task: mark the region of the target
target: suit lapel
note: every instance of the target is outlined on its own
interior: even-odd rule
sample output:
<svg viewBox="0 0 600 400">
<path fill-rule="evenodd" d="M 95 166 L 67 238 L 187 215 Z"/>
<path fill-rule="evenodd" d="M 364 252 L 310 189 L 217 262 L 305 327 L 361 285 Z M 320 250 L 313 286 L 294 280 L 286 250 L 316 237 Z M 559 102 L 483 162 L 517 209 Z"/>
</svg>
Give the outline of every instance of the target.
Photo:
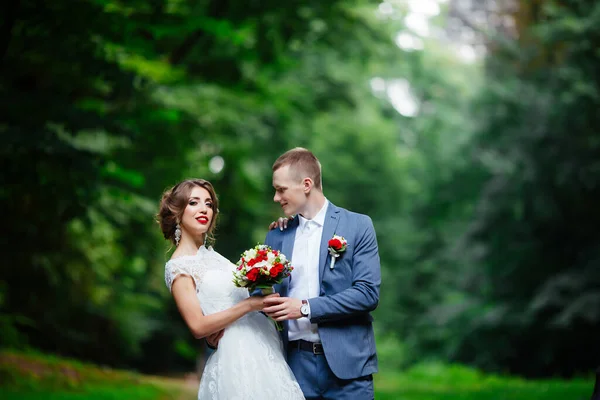
<svg viewBox="0 0 600 400">
<path fill-rule="evenodd" d="M 322 281 L 325 269 L 328 252 L 328 242 L 333 236 L 336 232 L 337 227 L 339 222 L 339 209 L 334 205 L 330 202 L 327 210 L 323 228 L 320 250 L 319 265 L 320 281 Z"/>
</svg>

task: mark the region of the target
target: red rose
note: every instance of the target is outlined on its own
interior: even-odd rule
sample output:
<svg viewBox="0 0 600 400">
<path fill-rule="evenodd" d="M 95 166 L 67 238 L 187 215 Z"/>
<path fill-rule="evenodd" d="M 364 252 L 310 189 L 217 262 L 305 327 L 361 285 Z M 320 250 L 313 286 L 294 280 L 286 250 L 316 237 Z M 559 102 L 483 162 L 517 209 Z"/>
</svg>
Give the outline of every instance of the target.
<svg viewBox="0 0 600 400">
<path fill-rule="evenodd" d="M 254 268 L 247 271 L 246 275 L 247 279 L 248 279 L 253 282 L 258 278 L 259 272 L 257 268 Z"/>
<path fill-rule="evenodd" d="M 329 240 L 328 245 L 330 247 L 334 249 L 335 250 L 341 250 L 342 246 L 342 244 L 340 240 L 336 238 Z"/>
<path fill-rule="evenodd" d="M 274 278 L 283 271 L 284 266 L 280 263 L 276 263 L 271 269 L 270 272 L 270 276 Z"/>
<path fill-rule="evenodd" d="M 263 261 L 267 261 L 268 257 L 267 254 L 267 250 L 260 250 L 257 252 L 257 256 L 256 258 L 258 262 Z"/>
</svg>

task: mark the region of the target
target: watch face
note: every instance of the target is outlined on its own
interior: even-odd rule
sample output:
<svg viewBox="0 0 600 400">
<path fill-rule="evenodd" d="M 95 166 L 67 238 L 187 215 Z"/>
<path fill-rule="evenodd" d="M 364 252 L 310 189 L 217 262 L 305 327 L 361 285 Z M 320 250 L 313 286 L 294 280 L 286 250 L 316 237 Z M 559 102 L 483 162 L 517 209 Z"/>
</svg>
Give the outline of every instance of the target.
<svg viewBox="0 0 600 400">
<path fill-rule="evenodd" d="M 301 310 L 300 310 L 303 315 L 307 315 L 308 313 L 308 308 L 306 304 L 304 304 L 301 306 Z"/>
</svg>

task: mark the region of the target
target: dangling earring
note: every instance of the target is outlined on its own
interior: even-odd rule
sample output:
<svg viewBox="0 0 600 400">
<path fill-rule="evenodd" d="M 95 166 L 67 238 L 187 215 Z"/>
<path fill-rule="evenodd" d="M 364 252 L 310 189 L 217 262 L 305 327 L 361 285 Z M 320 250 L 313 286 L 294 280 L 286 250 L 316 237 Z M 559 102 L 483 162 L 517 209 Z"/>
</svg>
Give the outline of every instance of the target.
<svg viewBox="0 0 600 400">
<path fill-rule="evenodd" d="M 179 223 L 176 224 L 175 235 L 175 239 L 176 247 L 177 245 L 178 247 L 182 232 L 183 231 L 181 231 Z"/>
</svg>

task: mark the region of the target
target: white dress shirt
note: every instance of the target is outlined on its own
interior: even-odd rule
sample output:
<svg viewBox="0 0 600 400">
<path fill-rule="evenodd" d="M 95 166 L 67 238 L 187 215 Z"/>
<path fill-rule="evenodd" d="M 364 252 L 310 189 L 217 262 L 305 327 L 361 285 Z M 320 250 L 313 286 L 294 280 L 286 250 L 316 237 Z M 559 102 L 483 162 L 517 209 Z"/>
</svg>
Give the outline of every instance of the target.
<svg viewBox="0 0 600 400">
<path fill-rule="evenodd" d="M 289 288 L 288 297 L 304 300 L 319 296 L 320 290 L 319 267 L 320 246 L 321 242 L 326 213 L 329 203 L 326 198 L 324 205 L 314 218 L 309 220 L 299 215 L 299 225 L 296 232 L 292 257 L 291 262 L 294 268 L 290 282 Z M 312 342 L 320 342 L 317 325 L 310 322 L 310 310 L 308 318 L 303 317 L 297 320 L 290 320 L 288 326 L 288 337 L 290 341 L 303 339 Z"/>
</svg>

